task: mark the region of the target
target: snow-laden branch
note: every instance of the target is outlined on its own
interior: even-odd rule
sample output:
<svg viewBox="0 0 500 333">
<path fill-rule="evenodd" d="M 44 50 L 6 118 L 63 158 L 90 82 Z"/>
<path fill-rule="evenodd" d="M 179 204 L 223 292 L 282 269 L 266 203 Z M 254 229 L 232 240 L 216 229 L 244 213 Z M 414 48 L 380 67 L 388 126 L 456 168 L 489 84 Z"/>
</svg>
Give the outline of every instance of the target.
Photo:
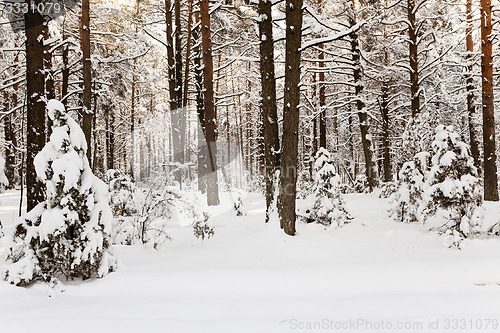
<svg viewBox="0 0 500 333">
<path fill-rule="evenodd" d="M 354 25 L 348 29 L 328 36 L 311 40 L 303 44 L 301 48 L 301 52 L 307 49 L 318 45 L 332 42 L 341 39 L 350 34 L 357 31 L 367 22 L 363 21 L 362 21 Z"/>
</svg>

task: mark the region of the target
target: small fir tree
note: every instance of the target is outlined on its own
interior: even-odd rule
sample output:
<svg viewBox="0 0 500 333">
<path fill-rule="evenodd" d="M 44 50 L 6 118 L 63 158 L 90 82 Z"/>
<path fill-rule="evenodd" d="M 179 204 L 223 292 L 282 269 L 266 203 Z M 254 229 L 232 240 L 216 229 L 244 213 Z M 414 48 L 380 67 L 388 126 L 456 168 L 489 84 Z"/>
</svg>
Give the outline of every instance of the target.
<svg viewBox="0 0 500 333">
<path fill-rule="evenodd" d="M 314 178 L 313 193 L 315 200 L 313 208 L 309 213 L 308 219 L 326 225 L 331 225 L 342 226 L 351 218 L 344 207 L 344 204 L 339 185 L 340 181 L 340 177 L 336 171 L 335 166 L 333 165 L 330 153 L 325 148 L 320 148 L 317 153 L 314 165 Z"/>
<path fill-rule="evenodd" d="M 9 182 L 5 174 L 5 160 L 0 154 L 0 193 L 1 193 L 8 187 L 9 183 Z"/>
<path fill-rule="evenodd" d="M 11 283 L 24 286 L 29 285 L 37 281 L 56 282 L 61 278 L 71 279 L 76 278 L 85 279 L 104 276 L 116 268 L 116 261 L 110 250 L 110 238 L 112 215 L 107 199 L 107 185 L 93 175 L 86 156 L 87 144 L 82 130 L 72 117 L 67 114 L 62 103 L 52 99 L 47 104 L 48 114 L 53 123 L 50 140 L 36 157 L 34 162 L 37 175 L 45 186 L 45 200 L 25 215 L 14 229 L 8 240 L 6 262 L 4 266 L 4 278 Z"/>
<path fill-rule="evenodd" d="M 451 236 L 451 245 L 458 245 L 461 239 L 468 237 L 475 228 L 481 225 L 483 216 L 482 201 L 482 187 L 474 161 L 470 153 L 469 146 L 461 140 L 458 134 L 454 132 L 452 127 L 446 127 L 441 125 L 436 128 L 435 138 L 432 144 L 433 151 L 432 160 L 432 166 L 428 174 L 426 187 L 421 208 L 424 221 L 430 216 L 435 216 L 440 209 L 445 220 L 444 224 L 439 222 L 438 230 Z"/>
</svg>

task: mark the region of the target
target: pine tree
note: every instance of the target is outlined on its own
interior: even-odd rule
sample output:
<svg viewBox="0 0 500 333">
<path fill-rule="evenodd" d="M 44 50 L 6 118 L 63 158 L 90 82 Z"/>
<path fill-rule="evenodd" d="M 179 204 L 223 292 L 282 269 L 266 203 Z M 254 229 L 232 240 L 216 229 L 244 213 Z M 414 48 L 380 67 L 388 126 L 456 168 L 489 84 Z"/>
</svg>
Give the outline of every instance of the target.
<svg viewBox="0 0 500 333">
<path fill-rule="evenodd" d="M 77 278 L 86 279 L 94 277 L 102 277 L 115 269 L 116 263 L 110 249 L 110 238 L 112 215 L 107 200 L 107 186 L 93 175 L 86 156 L 87 146 L 83 131 L 65 110 L 63 104 L 55 100 L 50 100 L 47 105 L 49 117 L 53 122 L 52 132 L 50 140 L 35 158 L 35 168 L 38 178 L 44 183 L 44 200 L 24 216 L 9 238 L 11 242 L 7 248 L 7 254 L 4 278 L 11 283 L 22 286 L 29 285 L 37 281 L 55 282 L 61 278 Z"/>
<path fill-rule="evenodd" d="M 427 176 L 427 186 L 422 207 L 422 216 L 424 220 L 436 214 L 438 210 L 444 211 L 446 224 L 439 223 L 439 230 L 448 233 L 454 237 L 453 243 L 456 243 L 458 239 L 467 237 L 482 221 L 482 192 L 481 183 L 468 145 L 460 140 L 459 134 L 453 132 L 453 128 L 441 125 L 436 128 L 435 139 L 432 144 L 433 150 L 432 165 Z"/>
<path fill-rule="evenodd" d="M 341 195 L 341 191 L 339 186 L 340 182 L 340 177 L 333 164 L 330 153 L 325 148 L 320 148 L 316 154 L 314 166 L 314 190 L 315 203 L 307 219 L 326 225 L 332 225 L 341 226 L 345 224 L 350 217 L 348 213 L 344 207 L 344 203 Z"/>
</svg>

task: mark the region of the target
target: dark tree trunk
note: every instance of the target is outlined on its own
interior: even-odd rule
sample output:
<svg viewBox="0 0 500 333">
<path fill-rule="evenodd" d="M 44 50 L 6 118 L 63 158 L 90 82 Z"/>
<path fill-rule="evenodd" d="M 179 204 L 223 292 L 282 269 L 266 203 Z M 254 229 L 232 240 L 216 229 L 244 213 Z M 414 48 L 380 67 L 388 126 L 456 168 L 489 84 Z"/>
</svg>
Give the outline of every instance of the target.
<svg viewBox="0 0 500 333">
<path fill-rule="evenodd" d="M 353 76 L 355 88 L 356 102 L 356 106 L 359 120 L 363 150 L 365 161 L 365 172 L 371 192 L 376 185 L 377 179 L 373 158 L 371 135 L 369 133 L 369 119 L 366 110 L 366 106 L 361 95 L 363 90 L 362 74 L 361 69 L 361 54 L 357 32 L 352 32 L 350 35 L 351 48 L 353 67 Z M 356 25 L 356 21 L 354 9 L 354 0 L 352 2 L 351 26 Z"/>
<path fill-rule="evenodd" d="M 69 78 L 70 72 L 69 65 L 69 61 L 68 57 L 69 49 L 67 45 L 65 45 L 63 49 L 62 56 L 63 67 L 62 68 L 62 79 L 61 98 L 62 102 L 67 108 L 67 98 L 69 86 Z"/>
<path fill-rule="evenodd" d="M 481 27 L 482 63 L 482 94 L 483 116 L 483 134 L 484 156 L 484 199 L 488 201 L 499 201 L 496 157 L 495 130 L 494 111 L 493 80 L 493 55 L 491 38 L 492 26 L 491 0 L 481 0 Z"/>
<path fill-rule="evenodd" d="M 295 235 L 296 207 L 296 189 L 298 161 L 298 142 L 299 120 L 300 84 L 301 40 L 303 0 L 286 0 L 286 35 L 285 58 L 285 85 L 283 119 L 283 131 L 280 182 L 280 193 L 278 203 L 278 207 L 280 219 L 280 225 L 287 235 Z"/>
<path fill-rule="evenodd" d="M 381 90 L 381 103 L 380 103 L 382 119 L 382 141 L 383 161 L 383 165 L 384 181 L 388 182 L 392 181 L 392 171 L 390 155 L 390 124 L 388 102 L 389 97 L 388 92 L 389 87 L 387 82 L 383 82 Z"/>
<path fill-rule="evenodd" d="M 412 118 L 416 117 L 420 112 L 420 89 L 419 80 L 418 57 L 417 30 L 415 7 L 415 0 L 407 0 L 408 21 L 409 27 L 408 26 L 409 42 L 409 53 L 410 75 L 410 80 L 411 88 L 410 92 L 411 106 Z"/>
<path fill-rule="evenodd" d="M 45 104 L 42 99 L 45 95 L 45 84 L 43 71 L 44 67 L 43 60 L 43 39 L 38 38 L 43 35 L 43 17 L 36 11 L 29 11 L 25 14 L 26 52 L 26 70 L 27 92 L 27 136 L 26 169 L 27 203 L 27 211 L 33 209 L 36 205 L 44 200 L 44 194 L 41 182 L 37 180 L 34 164 L 34 158 L 41 150 L 45 144 Z M 41 0 L 35 0 L 34 5 L 41 4 Z"/>
<path fill-rule="evenodd" d="M 91 54 L 90 45 L 90 15 L 89 0 L 82 0 L 81 8 L 82 8 L 80 23 L 80 32 L 82 56 L 83 68 L 83 91 L 82 98 L 83 108 L 82 112 L 83 122 L 82 128 L 85 136 L 88 148 L 87 151 L 87 156 L 90 164 L 91 163 L 92 151 L 93 148 L 91 144 L 92 120 L 93 116 L 91 107 L 92 89 L 92 83 L 91 62 L 90 58 Z"/>
<path fill-rule="evenodd" d="M 478 170 L 479 174 L 481 174 L 481 166 L 478 135 L 475 122 L 476 114 L 475 96 L 474 95 L 475 85 L 473 75 L 473 37 L 472 35 L 473 31 L 472 22 L 473 18 L 472 13 L 472 0 L 466 0 L 466 18 L 467 22 L 466 35 L 466 78 L 467 104 L 469 137 L 471 153 L 474 160 L 474 164 Z"/>
<path fill-rule="evenodd" d="M 7 189 L 14 188 L 15 184 L 15 147 L 13 143 L 13 139 L 14 135 L 13 130 L 12 114 L 10 110 L 9 97 L 7 90 L 3 90 L 3 109 L 5 113 L 4 118 L 4 127 L 5 149 L 5 167 L 4 169 L 5 175 L 9 183 Z"/>
<path fill-rule="evenodd" d="M 211 206 L 219 204 L 217 165 L 217 154 L 216 137 L 217 130 L 216 117 L 214 107 L 213 67 L 213 62 L 209 7 L 209 0 L 201 0 L 200 5 L 201 28 L 202 42 L 201 44 L 203 53 L 204 100 L 205 112 L 205 134 L 208 152 L 207 165 L 207 204 Z"/>
</svg>

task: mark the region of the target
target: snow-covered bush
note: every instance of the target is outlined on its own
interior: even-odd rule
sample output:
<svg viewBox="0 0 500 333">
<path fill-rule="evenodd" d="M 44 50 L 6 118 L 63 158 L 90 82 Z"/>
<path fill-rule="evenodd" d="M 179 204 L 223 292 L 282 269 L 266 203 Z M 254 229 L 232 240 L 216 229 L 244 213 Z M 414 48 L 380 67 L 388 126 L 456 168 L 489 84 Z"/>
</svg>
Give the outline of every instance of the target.
<svg viewBox="0 0 500 333">
<path fill-rule="evenodd" d="M 314 183 L 313 188 L 314 204 L 313 208 L 309 211 L 308 220 L 320 223 L 325 225 L 329 225 L 333 224 L 337 226 L 341 226 L 349 220 L 349 214 L 345 209 L 339 186 L 340 178 L 332 162 L 330 153 L 325 148 L 320 148 L 317 153 L 314 165 Z"/>
<path fill-rule="evenodd" d="M 439 210 L 443 211 L 444 224 L 439 221 L 436 227 L 439 231 L 450 234 L 454 240 L 451 245 L 456 245 L 457 241 L 468 236 L 475 228 L 481 225 L 483 216 L 482 201 L 482 187 L 474 161 L 470 155 L 469 146 L 461 140 L 458 134 L 453 132 L 453 128 L 441 125 L 436 128 L 435 139 L 432 144 L 433 149 L 432 166 L 427 175 L 426 183 L 427 187 L 424 193 L 422 207 L 422 216 L 425 221 L 430 216 L 436 215 Z"/>
<path fill-rule="evenodd" d="M 409 161 L 412 161 L 415 155 L 420 152 L 427 152 L 431 150 L 431 146 L 434 136 L 434 130 L 437 125 L 436 115 L 428 112 L 422 112 L 417 117 L 411 118 L 407 125 L 403 134 L 402 146 L 401 149 L 397 150 L 396 160 L 400 166 Z"/>
<path fill-rule="evenodd" d="M 385 182 L 381 184 L 379 198 L 389 198 L 393 195 L 398 191 L 398 183 L 394 181 L 389 181 L 391 182 Z"/>
<path fill-rule="evenodd" d="M 111 169 L 106 172 L 106 182 L 108 183 L 110 191 L 109 201 L 113 216 L 112 240 L 114 244 L 130 245 L 132 244 L 135 232 L 134 224 L 137 216 L 137 208 L 135 199 L 135 185 L 130 178 L 120 170 Z"/>
<path fill-rule="evenodd" d="M 18 285 L 29 285 L 37 281 L 54 282 L 61 278 L 71 279 L 76 278 L 85 279 L 104 276 L 116 268 L 116 261 L 110 249 L 110 238 L 112 215 L 107 199 L 108 190 L 106 184 L 93 175 L 86 156 L 87 146 L 83 132 L 77 123 L 66 112 L 63 104 L 55 100 L 50 100 L 47 105 L 48 114 L 53 123 L 50 140 L 34 160 L 36 174 L 44 185 L 45 200 L 22 217 L 21 221 L 7 237 L 6 258 L 4 269 L 4 277 L 8 282 Z"/>
<path fill-rule="evenodd" d="M 368 193 L 369 191 L 369 184 L 367 176 L 364 174 L 358 174 L 355 179 L 354 186 L 354 191 L 357 193 Z"/>
<path fill-rule="evenodd" d="M 5 174 L 5 160 L 0 154 L 0 192 L 1 194 L 4 190 L 9 184 L 8 180 Z"/>
<path fill-rule="evenodd" d="M 419 207 L 422 205 L 422 197 L 425 187 L 425 179 L 429 164 L 429 152 L 420 152 L 415 155 L 413 161 L 404 163 L 399 173 L 399 186 L 397 190 L 390 198 L 391 207 L 390 214 L 394 220 L 409 223 L 421 221 Z"/>
</svg>

